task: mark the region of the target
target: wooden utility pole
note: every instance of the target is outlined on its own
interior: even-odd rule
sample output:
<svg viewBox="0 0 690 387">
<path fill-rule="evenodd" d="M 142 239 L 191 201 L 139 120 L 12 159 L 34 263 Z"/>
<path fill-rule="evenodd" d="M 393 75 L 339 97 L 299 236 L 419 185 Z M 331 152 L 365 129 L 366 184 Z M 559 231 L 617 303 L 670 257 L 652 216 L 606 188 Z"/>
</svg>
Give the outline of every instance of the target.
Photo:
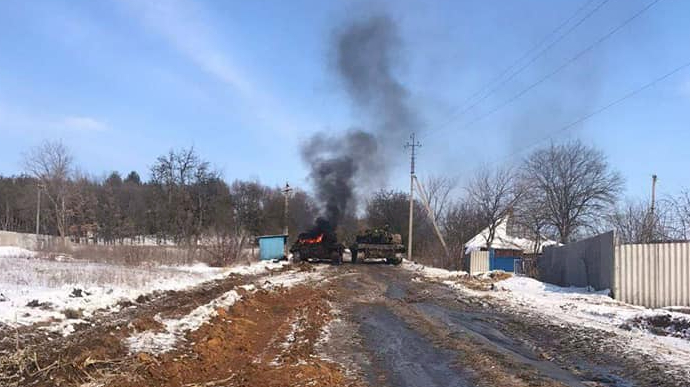
<svg viewBox="0 0 690 387">
<path fill-rule="evenodd" d="M 410 136 L 410 142 L 406 143 L 405 146 L 406 149 L 410 149 L 410 158 L 411 162 L 410 175 L 410 192 L 409 215 L 408 242 L 408 251 L 407 255 L 409 260 L 412 260 L 412 252 L 413 230 L 413 221 L 414 199 L 415 164 L 416 153 L 416 149 L 422 146 L 415 138 L 415 134 L 413 132 Z"/>
<path fill-rule="evenodd" d="M 653 175 L 652 176 L 652 184 L 651 203 L 651 207 L 650 212 L 652 216 L 654 216 L 655 208 L 656 185 L 657 179 L 657 175 L 655 174 Z"/>
<path fill-rule="evenodd" d="M 288 245 L 287 241 L 289 230 L 288 224 L 289 220 L 289 196 L 292 189 L 286 181 L 285 187 L 282 191 L 284 195 L 284 221 L 283 234 L 285 235 L 286 241 L 284 244 L 284 252 L 286 258 L 288 255 Z"/>
<path fill-rule="evenodd" d="M 650 217 L 648 225 L 649 225 L 649 234 L 647 235 L 648 241 L 646 242 L 652 242 L 654 239 L 654 232 L 656 220 L 655 217 L 655 208 L 656 188 L 657 176 L 655 173 L 652 177 L 652 189 L 651 194 Z"/>
<path fill-rule="evenodd" d="M 40 232 L 40 215 L 41 197 L 41 193 L 42 185 L 38 183 L 37 190 L 37 200 L 36 221 L 36 230 L 35 232 L 37 239 Z"/>
</svg>

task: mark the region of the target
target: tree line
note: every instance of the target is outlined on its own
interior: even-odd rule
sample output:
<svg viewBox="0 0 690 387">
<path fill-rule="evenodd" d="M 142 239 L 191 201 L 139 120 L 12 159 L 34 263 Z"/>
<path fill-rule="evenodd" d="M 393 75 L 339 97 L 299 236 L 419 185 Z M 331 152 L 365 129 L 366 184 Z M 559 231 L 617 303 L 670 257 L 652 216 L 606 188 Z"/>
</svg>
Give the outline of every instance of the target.
<svg viewBox="0 0 690 387">
<path fill-rule="evenodd" d="M 25 173 L 18 176 L 0 178 L 0 226 L 2 230 L 31 233 L 36 231 L 36 212 L 40 202 L 40 233 L 65 237 L 84 243 L 97 242 L 108 244 L 141 242 L 145 238 L 153 239 L 158 243 L 193 244 L 217 234 L 251 236 L 282 233 L 284 225 L 284 196 L 279 187 L 269 187 L 258 182 L 237 180 L 229 184 L 192 148 L 171 151 L 157 158 L 150 169 L 150 179 L 145 182 L 135 170 L 124 176 L 117 172 L 112 172 L 104 178 L 97 178 L 80 173 L 74 164 L 70 151 L 60 142 L 46 142 L 29 151 L 24 157 Z M 311 197 L 304 190 L 294 189 L 289 199 L 290 213 L 288 224 L 292 229 L 305 229 L 313 222 L 317 209 Z"/>
<path fill-rule="evenodd" d="M 219 257 L 239 253 L 253 236 L 282 233 L 286 220 L 284 216 L 284 196 L 281 187 L 270 187 L 255 181 L 236 180 L 228 184 L 194 148 L 172 150 L 155 159 L 146 182 L 135 170 L 125 175 L 114 171 L 102 179 L 80 173 L 68 148 L 61 143 L 48 141 L 30 150 L 24 156 L 24 174 L 0 178 L 0 230 L 35 233 L 37 208 L 40 195 L 40 233 L 68 237 L 76 241 L 110 244 L 139 243 L 144 238 L 152 238 L 158 243 L 214 246 Z M 562 144 L 555 144 L 533 151 L 519 165 L 479 169 L 461 188 L 453 178 L 430 175 L 423 182 L 429 200 L 430 214 L 420 200 L 415 200 L 414 239 L 414 256 L 437 266 L 457 267 L 468 240 L 487 227 L 486 246 L 491 245 L 500 222 L 508 216 L 514 233 L 534 241 L 537 248 L 546 238 L 566 243 L 609 229 L 615 229 L 623 242 L 646 242 L 690 239 L 690 192 L 685 191 L 676 196 L 664 196 L 653 205 L 645 200 L 621 202 L 624 179 L 608 163 L 604 154 L 595 148 L 576 141 Z M 346 215 L 338 230 L 340 240 L 349 244 L 360 229 L 387 225 L 407 242 L 409 193 L 383 189 L 366 198 L 359 212 Z M 295 188 L 289 196 L 289 216 L 287 220 L 292 241 L 300 231 L 310 228 L 319 213 L 318 205 L 308 192 Z M 442 250 L 434 231 L 432 219 L 436 221 L 448 246 L 449 254 Z"/>
<path fill-rule="evenodd" d="M 560 144 L 552 144 L 534 151 L 516 165 L 478 169 L 463 187 L 458 187 L 455 180 L 442 176 L 431 176 L 425 182 L 432 216 L 440 226 L 449 250 L 448 255 L 442 250 L 430 224 L 430 218 L 419 203 L 416 204 L 414 251 L 417 256 L 432 260 L 433 265 L 454 268 L 459 267 L 468 240 L 487 228 L 483 241 L 486 247 L 491 246 L 500 223 L 507 218 L 510 234 L 534 241 L 534 252 L 547 239 L 566 244 L 604 231 L 615 230 L 621 243 L 642 243 L 690 240 L 690 191 L 686 190 L 675 196 L 666 194 L 652 205 L 651 200 L 622 200 L 624 180 L 610 165 L 602 152 L 577 140 Z M 383 191 L 374 195 L 368 203 L 366 214 L 368 224 L 381 224 L 386 222 L 406 239 L 408 195 L 402 192 Z"/>
</svg>

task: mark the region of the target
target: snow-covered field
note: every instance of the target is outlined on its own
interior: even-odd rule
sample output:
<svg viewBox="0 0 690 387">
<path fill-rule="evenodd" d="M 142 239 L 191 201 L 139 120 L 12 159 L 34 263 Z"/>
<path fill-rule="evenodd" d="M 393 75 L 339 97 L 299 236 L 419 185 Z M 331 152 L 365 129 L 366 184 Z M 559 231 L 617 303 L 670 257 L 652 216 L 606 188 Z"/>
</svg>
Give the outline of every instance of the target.
<svg viewBox="0 0 690 387">
<path fill-rule="evenodd" d="M 407 263 L 403 267 L 429 279 L 438 281 L 461 293 L 469 295 L 490 297 L 506 302 L 513 310 L 547 319 L 552 322 L 559 322 L 614 332 L 629 343 L 630 349 L 666 357 L 671 361 L 690 365 L 690 314 L 682 313 L 677 310 L 688 310 L 683 308 L 650 309 L 617 301 L 608 296 L 609 291 L 593 291 L 587 288 L 561 287 L 541 282 L 532 278 L 515 276 L 495 283 L 492 291 L 481 291 L 469 289 L 460 279 L 468 273 L 449 271 Z M 671 321 L 671 327 L 661 328 L 653 326 L 652 320 Z M 489 278 L 486 274 L 478 278 Z"/>
<path fill-rule="evenodd" d="M 260 262 L 249 266 L 239 266 L 223 269 L 209 267 L 203 264 L 170 267 L 162 266 L 128 266 L 77 261 L 67 259 L 51 260 L 37 258 L 34 252 L 14 247 L 2 246 L 0 250 L 0 323 L 11 325 L 27 325 L 39 322 L 50 322 L 54 329 L 64 329 L 64 333 L 70 333 L 69 321 L 79 322 L 80 318 L 90 316 L 97 310 L 105 308 L 114 309 L 120 300 L 133 300 L 142 295 L 156 291 L 177 290 L 184 289 L 206 281 L 221 278 L 231 273 L 245 275 L 262 273 L 271 268 L 281 267 L 283 263 Z"/>
</svg>

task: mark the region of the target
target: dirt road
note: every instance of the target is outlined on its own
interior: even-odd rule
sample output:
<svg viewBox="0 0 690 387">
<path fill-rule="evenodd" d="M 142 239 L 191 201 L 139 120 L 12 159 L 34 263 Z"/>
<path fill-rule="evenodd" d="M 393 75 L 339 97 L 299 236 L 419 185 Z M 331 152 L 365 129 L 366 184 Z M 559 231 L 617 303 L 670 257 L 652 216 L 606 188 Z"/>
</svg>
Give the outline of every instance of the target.
<svg viewBox="0 0 690 387">
<path fill-rule="evenodd" d="M 30 330 L 8 331 L 0 342 L 0 385 L 19 386 L 388 386 L 688 386 L 688 375 L 650 356 L 631 354 L 613 333 L 544 320 L 483 295 L 461 295 L 442 284 L 423 279 L 413 271 L 387 265 L 365 264 L 315 268 L 307 264 L 262 277 L 235 277 L 207 284 L 198 290 L 161 294 L 126 307 L 114 315 L 97 316 L 66 338 Z M 233 288 L 242 298 L 229 308 L 219 308 L 212 318 L 198 329 L 187 333 L 172 349 L 162 353 L 148 352 L 132 353 L 125 343 L 135 333 L 162 332 L 161 316 L 179 318 Z M 276 278 L 287 274 L 303 280 L 276 287 Z M 296 277 L 304 272 L 311 276 Z"/>
</svg>

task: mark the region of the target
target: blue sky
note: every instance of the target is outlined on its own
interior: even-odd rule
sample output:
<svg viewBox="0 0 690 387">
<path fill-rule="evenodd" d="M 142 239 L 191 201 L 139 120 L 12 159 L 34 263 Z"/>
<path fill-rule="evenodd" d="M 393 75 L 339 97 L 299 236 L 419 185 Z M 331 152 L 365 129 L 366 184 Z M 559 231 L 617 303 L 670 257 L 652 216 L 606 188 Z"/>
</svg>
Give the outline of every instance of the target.
<svg viewBox="0 0 690 387">
<path fill-rule="evenodd" d="M 45 139 L 62 139 L 74 152 L 80 169 L 98 176 L 114 169 L 124 173 L 134 169 L 145 175 L 156 156 L 168 150 L 192 145 L 228 178 L 256 178 L 272 186 L 288 181 L 307 187 L 307 172 L 299 157 L 299 144 L 316 131 L 338 132 L 366 122 L 352 106 L 329 63 L 333 31 L 349 21 L 377 13 L 386 13 L 398 23 L 404 50 L 394 72 L 410 93 L 410 102 L 420 118 L 422 143 L 418 166 L 419 176 L 450 175 L 463 182 L 480 166 L 515 163 L 537 145 L 576 137 L 605 151 L 612 165 L 626 177 L 628 196 L 647 196 L 651 173 L 659 174 L 659 192 L 672 195 L 690 184 L 690 67 L 565 132 L 558 129 L 690 60 L 690 1 L 662 0 L 620 31 L 514 102 L 480 120 L 475 120 L 562 64 L 652 1 L 609 0 L 593 15 L 521 73 L 464 115 L 455 114 L 465 101 L 583 5 L 591 9 L 602 0 L 554 1 L 542 0 L 488 1 L 396 1 L 372 3 L 345 1 L 167 1 L 108 0 L 32 1 L 4 0 L 0 8 L 0 175 L 21 173 L 22 152 Z M 397 188 L 407 187 L 407 158 L 401 140 L 399 158 L 390 161 L 399 165 L 387 185 Z"/>
</svg>

